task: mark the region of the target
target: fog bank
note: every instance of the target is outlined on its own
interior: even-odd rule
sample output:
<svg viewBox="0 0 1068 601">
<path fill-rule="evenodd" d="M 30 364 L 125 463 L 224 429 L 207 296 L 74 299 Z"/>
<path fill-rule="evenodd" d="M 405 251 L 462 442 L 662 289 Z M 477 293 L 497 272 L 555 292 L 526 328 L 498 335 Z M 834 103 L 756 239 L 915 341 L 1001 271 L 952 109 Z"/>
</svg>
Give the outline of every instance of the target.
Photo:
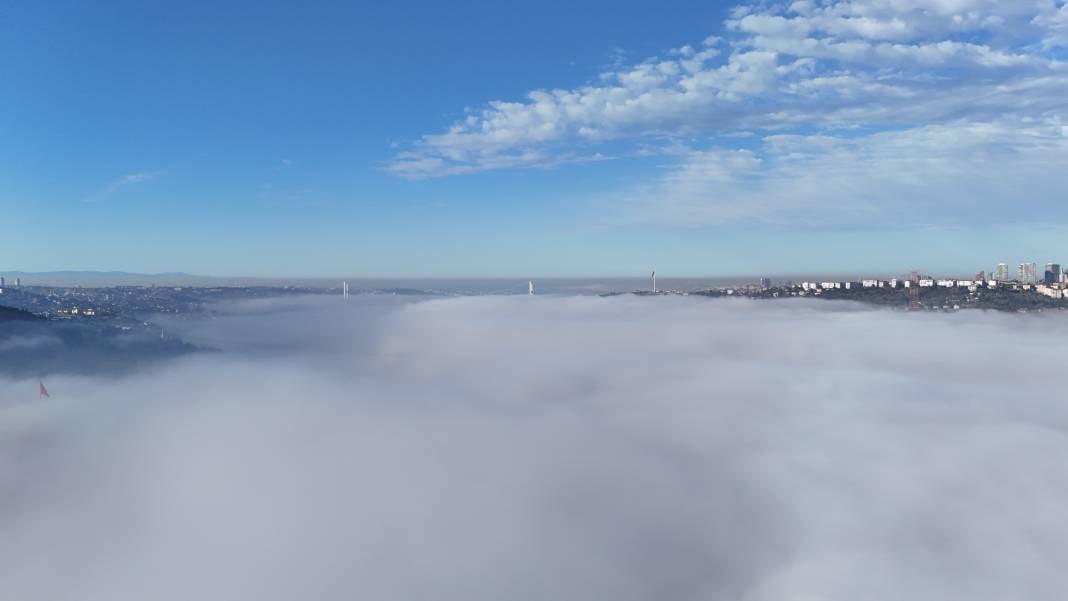
<svg viewBox="0 0 1068 601">
<path fill-rule="evenodd" d="M 11 391 L 36 390 L 36 380 L 1 378 L 0 408 L 0 598 L 55 601 L 377 599 L 849 600 L 1059 599 L 1068 586 L 1062 567 L 1068 562 L 1068 410 L 1057 385 L 1065 366 L 1068 320 L 1059 315 L 912 314 L 823 301 L 768 302 L 682 298 L 516 296 L 397 302 L 382 299 L 306 300 L 233 305 L 210 319 L 166 326 L 193 344 L 223 349 L 169 360 L 120 377 L 52 376 L 48 401 L 29 400 Z"/>
</svg>

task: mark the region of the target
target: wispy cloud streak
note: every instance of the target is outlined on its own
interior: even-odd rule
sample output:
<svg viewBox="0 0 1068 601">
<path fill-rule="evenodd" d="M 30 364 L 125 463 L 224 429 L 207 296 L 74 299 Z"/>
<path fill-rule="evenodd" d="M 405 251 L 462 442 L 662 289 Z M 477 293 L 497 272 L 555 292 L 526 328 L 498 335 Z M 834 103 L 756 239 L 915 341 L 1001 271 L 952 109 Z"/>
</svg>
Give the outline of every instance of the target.
<svg viewBox="0 0 1068 601">
<path fill-rule="evenodd" d="M 155 179 L 163 173 L 162 171 L 145 171 L 127 174 L 115 179 L 99 192 L 87 196 L 82 199 L 83 202 L 97 202 L 108 198 L 122 189 Z"/>
</svg>

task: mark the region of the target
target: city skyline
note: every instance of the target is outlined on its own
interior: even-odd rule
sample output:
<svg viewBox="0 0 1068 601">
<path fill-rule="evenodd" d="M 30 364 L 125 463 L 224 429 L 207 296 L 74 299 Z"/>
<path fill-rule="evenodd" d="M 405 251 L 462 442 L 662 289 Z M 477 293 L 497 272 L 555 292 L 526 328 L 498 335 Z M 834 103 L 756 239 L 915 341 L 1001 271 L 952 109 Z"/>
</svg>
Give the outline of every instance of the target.
<svg viewBox="0 0 1068 601">
<path fill-rule="evenodd" d="M 10 8 L 0 20 L 0 53 L 13 94 L 0 96 L 0 128 L 13 143 L 0 147 L 0 211 L 11 216 L 0 239 L 2 267 L 34 271 L 81 269 L 256 276 L 624 276 L 652 268 L 686 276 L 869 270 L 892 273 L 919 265 L 949 273 L 1014 255 L 1052 258 L 1068 253 L 1062 190 L 1068 189 L 1068 124 L 1062 99 L 1068 96 L 1068 13 L 1063 2 L 964 1 L 924 3 L 814 3 L 678 2 L 668 12 L 574 2 L 523 15 L 490 2 L 403 7 L 321 2 L 308 6 L 238 2 L 167 7 L 117 1 L 106 8 L 41 2 Z"/>
</svg>

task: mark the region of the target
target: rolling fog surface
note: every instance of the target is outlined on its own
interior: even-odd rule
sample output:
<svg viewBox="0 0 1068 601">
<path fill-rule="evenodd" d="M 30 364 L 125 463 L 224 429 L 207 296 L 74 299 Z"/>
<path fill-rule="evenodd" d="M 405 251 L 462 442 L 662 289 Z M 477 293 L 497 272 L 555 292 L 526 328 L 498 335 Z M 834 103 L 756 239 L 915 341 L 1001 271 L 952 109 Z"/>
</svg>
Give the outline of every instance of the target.
<svg viewBox="0 0 1068 601">
<path fill-rule="evenodd" d="M 0 378 L 0 548 L 0 598 L 55 601 L 377 599 L 844 600 L 1061 599 L 1068 588 L 1068 406 L 1058 386 L 1068 354 L 1068 320 L 1059 315 L 909 314 L 825 301 L 771 302 L 682 298 L 512 297 L 459 298 L 421 302 L 374 298 L 261 301 L 220 307 L 211 319 L 175 322 L 166 327 L 194 345 L 222 349 L 168 360 L 122 376 L 52 375 L 50 400 L 27 399 L 10 391 L 36 391 L 36 380 Z"/>
</svg>

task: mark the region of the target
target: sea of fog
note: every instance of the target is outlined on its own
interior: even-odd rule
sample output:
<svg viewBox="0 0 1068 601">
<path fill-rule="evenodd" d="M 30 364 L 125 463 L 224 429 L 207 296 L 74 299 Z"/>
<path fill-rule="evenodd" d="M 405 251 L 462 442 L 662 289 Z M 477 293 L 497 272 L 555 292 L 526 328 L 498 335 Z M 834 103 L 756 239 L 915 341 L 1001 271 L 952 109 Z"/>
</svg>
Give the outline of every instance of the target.
<svg viewBox="0 0 1068 601">
<path fill-rule="evenodd" d="M 1060 387 L 1068 354 L 1068 319 L 1058 314 L 1023 315 L 973 311 L 921 315 L 832 301 L 573 295 L 428 298 L 378 296 L 269 299 L 220 305 L 202 316 L 168 322 L 166 330 L 190 348 L 131 368 L 67 369 L 94 351 L 86 347 L 35 372 L 0 370 L 0 598 L 23 601 L 352 600 L 839 600 L 843 601 L 1062 600 L 1068 584 L 1068 406 Z M 63 343 L 22 333 L 12 348 Z M 38 379 L 46 382 L 52 398 L 37 399 Z"/>
</svg>

